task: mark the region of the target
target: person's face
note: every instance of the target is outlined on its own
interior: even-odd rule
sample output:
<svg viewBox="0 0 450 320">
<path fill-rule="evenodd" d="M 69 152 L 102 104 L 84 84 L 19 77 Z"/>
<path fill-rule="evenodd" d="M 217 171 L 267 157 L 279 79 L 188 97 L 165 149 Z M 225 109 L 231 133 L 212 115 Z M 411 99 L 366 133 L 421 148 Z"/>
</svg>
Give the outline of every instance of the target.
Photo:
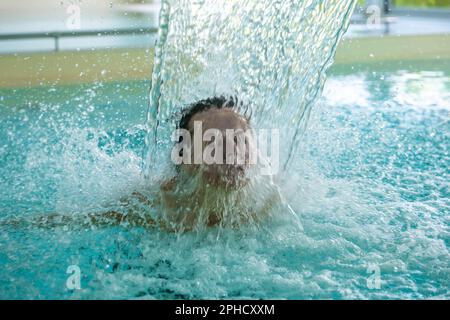
<svg viewBox="0 0 450 320">
<path fill-rule="evenodd" d="M 246 119 L 234 111 L 229 109 L 218 109 L 214 108 L 196 114 L 191 118 L 188 126 L 192 139 L 192 150 L 194 150 L 196 143 L 202 143 L 202 152 L 210 144 L 214 141 L 197 141 L 194 137 L 194 123 L 202 122 L 202 136 L 207 130 L 212 129 L 216 130 L 221 133 L 222 139 L 222 148 L 215 148 L 214 153 L 214 159 L 221 158 L 222 164 L 215 163 L 211 164 L 185 164 L 182 165 L 183 170 L 191 175 L 201 174 L 202 179 L 209 185 L 217 187 L 229 187 L 236 188 L 245 183 L 245 178 L 246 172 L 249 166 L 249 154 L 253 147 L 252 143 L 252 139 L 245 139 L 245 132 L 250 129 L 248 122 Z M 234 137 L 227 136 L 227 129 L 232 129 L 236 133 Z M 222 151 L 221 155 L 215 153 Z M 237 155 L 241 156 L 240 160 Z M 234 156 L 230 157 L 234 152 Z"/>
</svg>

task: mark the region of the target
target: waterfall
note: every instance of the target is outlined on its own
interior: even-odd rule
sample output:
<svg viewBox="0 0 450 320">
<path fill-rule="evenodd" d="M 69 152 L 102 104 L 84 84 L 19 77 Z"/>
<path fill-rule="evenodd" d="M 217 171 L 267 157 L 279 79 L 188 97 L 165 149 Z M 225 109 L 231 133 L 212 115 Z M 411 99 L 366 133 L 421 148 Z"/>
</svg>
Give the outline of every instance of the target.
<svg viewBox="0 0 450 320">
<path fill-rule="evenodd" d="M 315 101 L 321 94 L 327 68 L 332 64 L 337 45 L 347 28 L 356 1 L 350 0 L 163 0 L 160 18 L 159 39 L 156 47 L 147 125 L 148 131 L 146 152 L 143 162 L 144 172 L 149 173 L 156 163 L 163 161 L 172 143 L 170 137 L 182 109 L 196 101 L 217 95 L 236 96 L 252 113 L 252 124 L 253 128 L 280 129 L 282 139 L 280 163 L 286 168 L 290 160 L 298 151 L 296 147 L 306 127 L 308 118 Z"/>
</svg>

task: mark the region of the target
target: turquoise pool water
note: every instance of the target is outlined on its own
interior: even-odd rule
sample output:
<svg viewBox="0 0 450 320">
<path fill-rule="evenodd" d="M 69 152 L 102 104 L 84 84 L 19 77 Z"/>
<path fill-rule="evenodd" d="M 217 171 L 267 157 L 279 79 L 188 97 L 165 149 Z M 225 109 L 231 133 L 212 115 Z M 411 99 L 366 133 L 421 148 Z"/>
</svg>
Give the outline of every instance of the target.
<svg viewBox="0 0 450 320">
<path fill-rule="evenodd" d="M 449 298 L 450 271 L 449 246 L 449 146 L 450 70 L 444 62 L 435 66 L 417 63 L 412 66 L 381 69 L 368 67 L 342 72 L 337 68 L 327 81 L 322 99 L 314 108 L 290 170 L 279 182 L 283 194 L 300 219 L 304 230 L 293 229 L 288 225 L 278 224 L 259 232 L 252 229 L 222 230 L 219 237 L 216 228 L 201 233 L 171 234 L 162 231 L 122 227 L 73 230 L 62 227 L 51 229 L 0 225 L 0 298 L 80 299 L 135 298 L 256 298 L 306 299 L 390 298 Z M 133 186 L 142 184 L 141 164 L 144 145 L 148 82 L 118 82 L 77 86 L 7 90 L 0 90 L 0 218 L 5 221 L 18 217 L 34 217 L 56 212 L 74 214 L 87 213 L 113 201 Z M 68 266 L 78 266 L 81 273 L 81 290 L 69 289 L 66 284 Z"/>
</svg>

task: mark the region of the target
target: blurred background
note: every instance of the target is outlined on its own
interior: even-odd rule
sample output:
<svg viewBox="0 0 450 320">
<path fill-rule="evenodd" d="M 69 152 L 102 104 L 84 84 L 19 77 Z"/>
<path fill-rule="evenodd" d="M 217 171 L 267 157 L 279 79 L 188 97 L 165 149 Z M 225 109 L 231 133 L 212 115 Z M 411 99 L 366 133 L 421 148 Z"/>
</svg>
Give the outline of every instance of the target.
<svg viewBox="0 0 450 320">
<path fill-rule="evenodd" d="M 1 0 L 0 8 L 0 88 L 6 88 L 73 83 L 83 83 L 91 81 L 126 80 L 135 79 L 148 80 L 151 74 L 153 47 L 155 42 L 160 4 L 159 0 L 101 0 L 79 1 L 51 0 L 29 1 Z M 444 59 L 450 56 L 450 0 L 359 0 L 348 31 L 338 50 L 335 65 L 397 61 Z"/>
</svg>

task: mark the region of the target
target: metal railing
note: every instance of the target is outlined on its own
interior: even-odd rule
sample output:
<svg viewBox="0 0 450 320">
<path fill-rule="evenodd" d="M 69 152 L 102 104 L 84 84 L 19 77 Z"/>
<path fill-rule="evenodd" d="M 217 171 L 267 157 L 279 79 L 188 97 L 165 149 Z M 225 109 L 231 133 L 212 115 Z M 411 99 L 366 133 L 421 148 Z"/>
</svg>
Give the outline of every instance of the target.
<svg viewBox="0 0 450 320">
<path fill-rule="evenodd" d="M 0 34 L 0 41 L 7 40 L 16 40 L 35 39 L 39 39 L 54 38 L 54 51 L 60 51 L 60 39 L 63 38 L 77 37 L 96 36 L 114 36 L 139 35 L 156 34 L 159 28 L 134 28 L 132 29 L 102 30 L 95 31 L 95 30 L 78 31 L 48 32 L 24 33 L 4 34 Z"/>
</svg>

